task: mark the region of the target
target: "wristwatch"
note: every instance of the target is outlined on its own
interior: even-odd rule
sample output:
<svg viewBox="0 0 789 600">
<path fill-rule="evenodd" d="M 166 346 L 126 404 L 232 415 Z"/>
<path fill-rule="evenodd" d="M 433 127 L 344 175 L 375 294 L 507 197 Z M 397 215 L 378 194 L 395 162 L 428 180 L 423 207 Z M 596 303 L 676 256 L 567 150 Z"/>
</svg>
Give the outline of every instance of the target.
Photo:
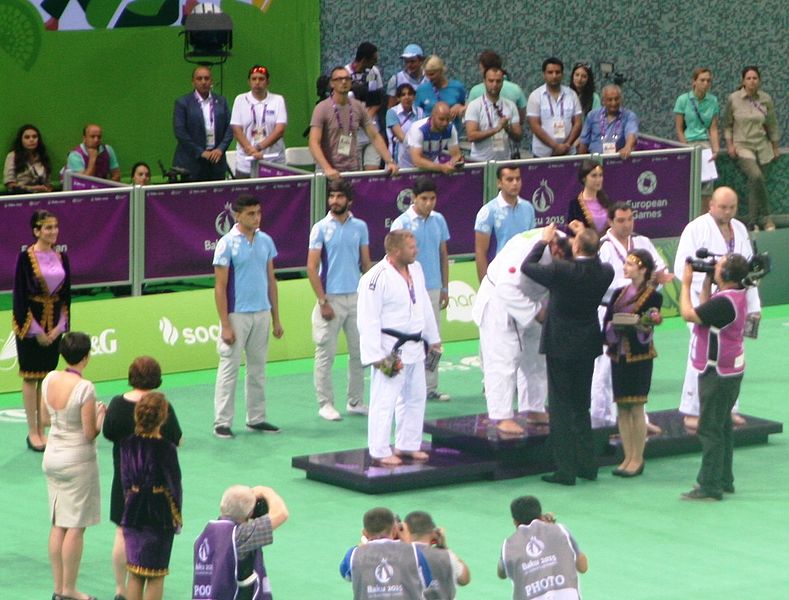
<svg viewBox="0 0 789 600">
<path fill-rule="evenodd" d="M 319 306 L 323 306 L 327 304 L 328 303 L 328 299 L 325 297 L 323 298 L 318 300 L 318 304 Z"/>
</svg>

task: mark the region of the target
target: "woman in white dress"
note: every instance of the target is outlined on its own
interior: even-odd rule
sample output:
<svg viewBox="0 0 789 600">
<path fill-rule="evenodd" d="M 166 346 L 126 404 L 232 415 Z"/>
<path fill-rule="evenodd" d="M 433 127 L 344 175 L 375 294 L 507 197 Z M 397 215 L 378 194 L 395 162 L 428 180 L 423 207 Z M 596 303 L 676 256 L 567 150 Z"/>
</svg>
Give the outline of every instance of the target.
<svg viewBox="0 0 789 600">
<path fill-rule="evenodd" d="M 103 404 L 96 401 L 94 385 L 81 377 L 89 360 L 91 345 L 90 337 L 77 331 L 63 335 L 59 349 L 68 367 L 62 371 L 52 371 L 42 381 L 42 398 L 51 422 L 50 434 L 43 460 L 43 469 L 47 479 L 51 528 L 49 540 L 49 554 L 54 582 L 53 600 L 90 600 L 94 598 L 78 591 L 76 585 L 83 547 L 83 536 L 85 527 L 97 524 L 100 518 L 100 488 L 95 439 L 101 430 L 106 408 Z"/>
</svg>

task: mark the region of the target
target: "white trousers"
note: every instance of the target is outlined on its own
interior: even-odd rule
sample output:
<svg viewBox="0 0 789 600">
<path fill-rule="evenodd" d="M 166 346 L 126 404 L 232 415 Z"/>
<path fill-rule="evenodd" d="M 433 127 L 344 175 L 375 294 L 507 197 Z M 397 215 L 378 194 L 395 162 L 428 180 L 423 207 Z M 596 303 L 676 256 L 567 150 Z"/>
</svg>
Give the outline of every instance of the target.
<svg viewBox="0 0 789 600">
<path fill-rule="evenodd" d="M 498 304 L 495 300 L 491 299 L 485 309 L 480 322 L 480 350 L 484 357 L 483 366 L 484 386 L 489 418 L 497 420 L 512 418 L 514 414 L 513 405 L 517 385 L 519 410 L 544 411 L 547 392 L 547 376 L 544 356 L 538 353 L 542 325 L 534 321 L 524 328 L 520 328 Z M 526 381 L 520 380 L 520 371 Z"/>
<path fill-rule="evenodd" d="M 316 345 L 314 363 L 314 383 L 317 399 L 320 406 L 334 403 L 332 372 L 340 330 L 344 331 L 349 355 L 347 397 L 348 403 L 355 405 L 363 404 L 364 388 L 364 371 L 360 358 L 360 345 L 357 324 L 357 293 L 339 295 L 331 294 L 326 296 L 336 316 L 328 321 L 321 316 L 320 307 L 316 304 L 312 314 L 312 332 L 313 340 Z"/>
<path fill-rule="evenodd" d="M 410 452 L 418 451 L 421 447 L 426 398 L 424 361 L 411 364 L 405 364 L 402 370 L 394 377 L 388 377 L 376 368 L 372 369 L 368 422 L 368 444 L 370 456 L 375 459 L 385 458 L 392 455 L 390 442 L 393 417 L 395 421 L 395 449 Z"/>
<path fill-rule="evenodd" d="M 224 343 L 220 338 L 217 343 L 217 349 L 220 356 L 215 387 L 215 416 L 214 427 L 229 427 L 233 424 L 236 384 L 243 351 L 246 356 L 245 396 L 247 409 L 246 423 L 253 424 L 265 421 L 265 371 L 270 324 L 270 310 L 251 313 L 230 313 L 229 318 L 237 340 L 231 345 Z"/>
</svg>

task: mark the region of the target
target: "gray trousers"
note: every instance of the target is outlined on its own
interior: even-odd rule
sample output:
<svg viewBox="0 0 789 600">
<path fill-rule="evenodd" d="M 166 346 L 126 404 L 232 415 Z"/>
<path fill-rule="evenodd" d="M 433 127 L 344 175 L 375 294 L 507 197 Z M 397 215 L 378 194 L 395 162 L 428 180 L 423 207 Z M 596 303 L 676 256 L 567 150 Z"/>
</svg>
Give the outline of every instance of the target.
<svg viewBox="0 0 789 600">
<path fill-rule="evenodd" d="M 236 384 L 243 351 L 246 356 L 245 394 L 247 410 L 246 423 L 255 424 L 265 421 L 265 371 L 270 324 L 270 310 L 251 313 L 230 313 L 229 318 L 236 337 L 235 342 L 230 346 L 220 339 L 216 345 L 220 356 L 215 388 L 215 416 L 214 427 L 229 427 L 233 424 Z"/>
<path fill-rule="evenodd" d="M 327 294 L 327 299 L 336 316 L 328 322 L 321 316 L 320 307 L 316 304 L 312 313 L 312 330 L 313 340 L 316 345 L 314 363 L 314 383 L 317 399 L 320 406 L 334 403 L 334 395 L 332 381 L 332 368 L 336 354 L 336 349 L 340 330 L 344 331 L 349 352 L 347 393 L 348 403 L 353 405 L 362 404 L 364 395 L 364 370 L 361 364 L 359 336 L 357 325 L 357 294 Z"/>
</svg>

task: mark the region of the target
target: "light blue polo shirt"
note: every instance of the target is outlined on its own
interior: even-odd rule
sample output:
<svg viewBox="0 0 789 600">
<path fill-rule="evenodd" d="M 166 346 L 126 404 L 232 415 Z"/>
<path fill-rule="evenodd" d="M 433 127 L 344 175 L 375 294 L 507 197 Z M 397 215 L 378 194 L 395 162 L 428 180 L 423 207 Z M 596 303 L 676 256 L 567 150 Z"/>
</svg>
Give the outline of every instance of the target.
<svg viewBox="0 0 789 600">
<path fill-rule="evenodd" d="M 310 235 L 309 250 L 321 250 L 320 278 L 327 294 L 348 294 L 356 292 L 361 274 L 360 263 L 360 248 L 369 245 L 369 236 L 367 224 L 351 214 L 343 224 L 329 212 L 324 218 L 313 226 Z"/>
<path fill-rule="evenodd" d="M 278 255 L 272 238 L 267 234 L 257 229 L 251 244 L 235 224 L 232 229 L 218 241 L 214 255 L 213 266 L 229 268 L 227 295 L 228 313 L 247 313 L 263 311 L 271 309 L 268 291 L 268 263 Z"/>
<path fill-rule="evenodd" d="M 442 288 L 442 283 L 440 263 L 440 244 L 449 240 L 450 236 L 446 221 L 442 214 L 433 210 L 426 219 L 417 214 L 416 210 L 412 206 L 392 222 L 390 229 L 393 231 L 402 229 L 411 231 L 416 239 L 418 251 L 417 260 L 423 268 L 426 284 L 426 288 L 430 290 Z"/>
<path fill-rule="evenodd" d="M 499 193 L 497 197 L 488 202 L 478 211 L 474 228 L 476 232 L 489 235 L 494 234 L 496 238 L 496 254 L 500 251 L 508 240 L 517 234 L 534 228 L 536 224 L 534 208 L 531 203 L 519 197 L 514 208 L 510 206 Z"/>
</svg>

